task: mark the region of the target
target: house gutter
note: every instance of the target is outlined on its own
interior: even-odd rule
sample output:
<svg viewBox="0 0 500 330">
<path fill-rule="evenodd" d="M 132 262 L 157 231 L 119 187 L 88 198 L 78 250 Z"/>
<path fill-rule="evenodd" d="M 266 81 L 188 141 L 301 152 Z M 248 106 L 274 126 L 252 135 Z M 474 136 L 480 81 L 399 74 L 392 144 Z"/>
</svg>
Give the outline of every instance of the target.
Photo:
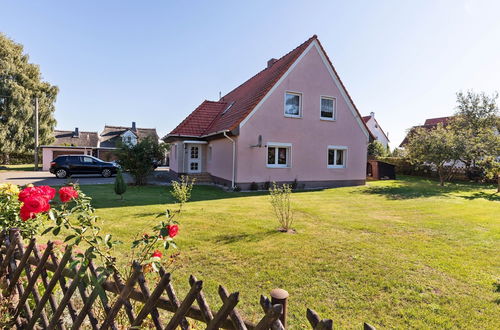
<svg viewBox="0 0 500 330">
<path fill-rule="evenodd" d="M 232 177 L 231 188 L 234 189 L 235 187 L 235 158 L 236 144 L 235 140 L 231 138 L 227 135 L 227 131 L 222 131 L 223 135 L 232 142 Z"/>
</svg>

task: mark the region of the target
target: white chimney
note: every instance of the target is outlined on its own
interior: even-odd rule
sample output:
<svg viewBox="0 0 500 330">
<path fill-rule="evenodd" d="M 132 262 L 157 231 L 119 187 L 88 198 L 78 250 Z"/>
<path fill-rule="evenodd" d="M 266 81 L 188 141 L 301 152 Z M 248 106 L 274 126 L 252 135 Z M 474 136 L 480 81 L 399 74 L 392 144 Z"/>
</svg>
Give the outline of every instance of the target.
<svg viewBox="0 0 500 330">
<path fill-rule="evenodd" d="M 370 112 L 370 117 L 373 118 L 374 118 L 375 114 L 374 112 Z"/>
</svg>

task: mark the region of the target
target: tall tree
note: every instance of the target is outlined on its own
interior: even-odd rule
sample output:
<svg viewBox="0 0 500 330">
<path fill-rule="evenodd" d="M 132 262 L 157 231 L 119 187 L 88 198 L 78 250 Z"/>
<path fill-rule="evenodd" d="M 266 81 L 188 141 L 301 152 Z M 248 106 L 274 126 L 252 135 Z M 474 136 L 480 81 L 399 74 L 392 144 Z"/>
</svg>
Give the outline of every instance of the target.
<svg viewBox="0 0 500 330">
<path fill-rule="evenodd" d="M 407 156 L 412 163 L 417 164 L 426 164 L 433 167 L 437 172 L 439 176 L 441 186 L 443 186 L 445 181 L 449 180 L 453 177 L 455 170 L 455 165 L 460 156 L 463 152 L 463 143 L 453 130 L 448 127 L 444 127 L 440 124 L 435 128 L 428 130 L 424 128 L 417 128 L 410 136 L 407 144 L 405 148 Z"/>
<path fill-rule="evenodd" d="M 38 96 L 39 104 L 39 144 L 50 144 L 53 139 L 53 132 L 56 122 L 53 114 L 55 110 L 55 101 L 58 92 L 58 88 L 42 80 L 39 66 L 29 62 L 29 56 L 23 53 L 23 46 L 17 43 L 0 33 L 0 162 L 9 162 L 9 154 L 34 151 L 34 99 Z"/>
<path fill-rule="evenodd" d="M 463 144 L 464 149 L 459 159 L 464 162 L 467 167 L 476 166 L 477 162 L 483 158 L 489 156 L 498 156 L 497 150 L 492 142 L 500 129 L 499 110 L 496 101 L 498 97 L 498 92 L 490 96 L 483 92 L 477 93 L 468 90 L 466 93 L 461 92 L 457 93 L 457 110 L 451 124 L 451 128 L 460 138 Z"/>
</svg>

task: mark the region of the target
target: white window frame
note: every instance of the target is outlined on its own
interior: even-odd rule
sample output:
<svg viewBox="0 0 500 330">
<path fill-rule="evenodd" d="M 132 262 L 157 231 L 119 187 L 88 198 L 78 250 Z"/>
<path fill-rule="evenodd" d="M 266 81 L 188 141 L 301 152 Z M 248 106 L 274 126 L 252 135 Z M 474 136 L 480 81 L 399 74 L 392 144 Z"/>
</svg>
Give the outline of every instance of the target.
<svg viewBox="0 0 500 330">
<path fill-rule="evenodd" d="M 327 168 L 347 168 L 348 158 L 348 147 L 346 146 L 341 146 L 329 145 L 327 148 L 327 154 L 326 152 L 327 160 Z M 343 150 L 344 153 L 343 158 L 343 165 L 330 165 L 328 162 L 328 155 L 330 150 L 335 150 L 334 155 L 334 164 L 337 158 L 337 150 Z"/>
<path fill-rule="evenodd" d="M 265 161 L 266 167 L 271 168 L 291 168 L 292 166 L 292 144 L 290 143 L 268 142 L 266 146 Z M 273 164 L 268 164 L 268 152 L 269 148 L 273 148 L 277 149 L 280 148 L 284 148 L 288 149 L 287 156 L 287 164 L 278 164 L 278 153 L 276 149 L 275 153 L 275 163 Z"/>
<path fill-rule="evenodd" d="M 337 98 L 335 97 L 325 95 L 321 95 L 320 97 L 319 112 L 320 116 L 320 120 L 331 121 L 336 121 L 337 119 Z M 333 118 L 324 117 L 321 115 L 322 99 L 328 99 L 333 100 Z"/>
<path fill-rule="evenodd" d="M 290 118 L 302 118 L 302 110 L 303 104 L 302 97 L 302 93 L 294 91 L 285 91 L 284 96 L 284 101 L 283 106 L 284 116 Z M 295 95 L 299 96 L 299 114 L 297 115 L 286 114 L 286 104 L 287 94 Z"/>
</svg>

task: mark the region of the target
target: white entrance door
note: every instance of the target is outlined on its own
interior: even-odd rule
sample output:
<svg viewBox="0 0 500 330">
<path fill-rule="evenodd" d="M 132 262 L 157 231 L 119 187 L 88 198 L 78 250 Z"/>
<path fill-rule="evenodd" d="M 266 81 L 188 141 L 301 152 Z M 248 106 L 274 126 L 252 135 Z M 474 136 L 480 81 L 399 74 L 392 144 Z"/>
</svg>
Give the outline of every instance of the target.
<svg viewBox="0 0 500 330">
<path fill-rule="evenodd" d="M 201 173 L 201 164 L 202 166 L 201 157 L 201 145 L 189 144 L 188 147 L 188 173 Z"/>
</svg>

